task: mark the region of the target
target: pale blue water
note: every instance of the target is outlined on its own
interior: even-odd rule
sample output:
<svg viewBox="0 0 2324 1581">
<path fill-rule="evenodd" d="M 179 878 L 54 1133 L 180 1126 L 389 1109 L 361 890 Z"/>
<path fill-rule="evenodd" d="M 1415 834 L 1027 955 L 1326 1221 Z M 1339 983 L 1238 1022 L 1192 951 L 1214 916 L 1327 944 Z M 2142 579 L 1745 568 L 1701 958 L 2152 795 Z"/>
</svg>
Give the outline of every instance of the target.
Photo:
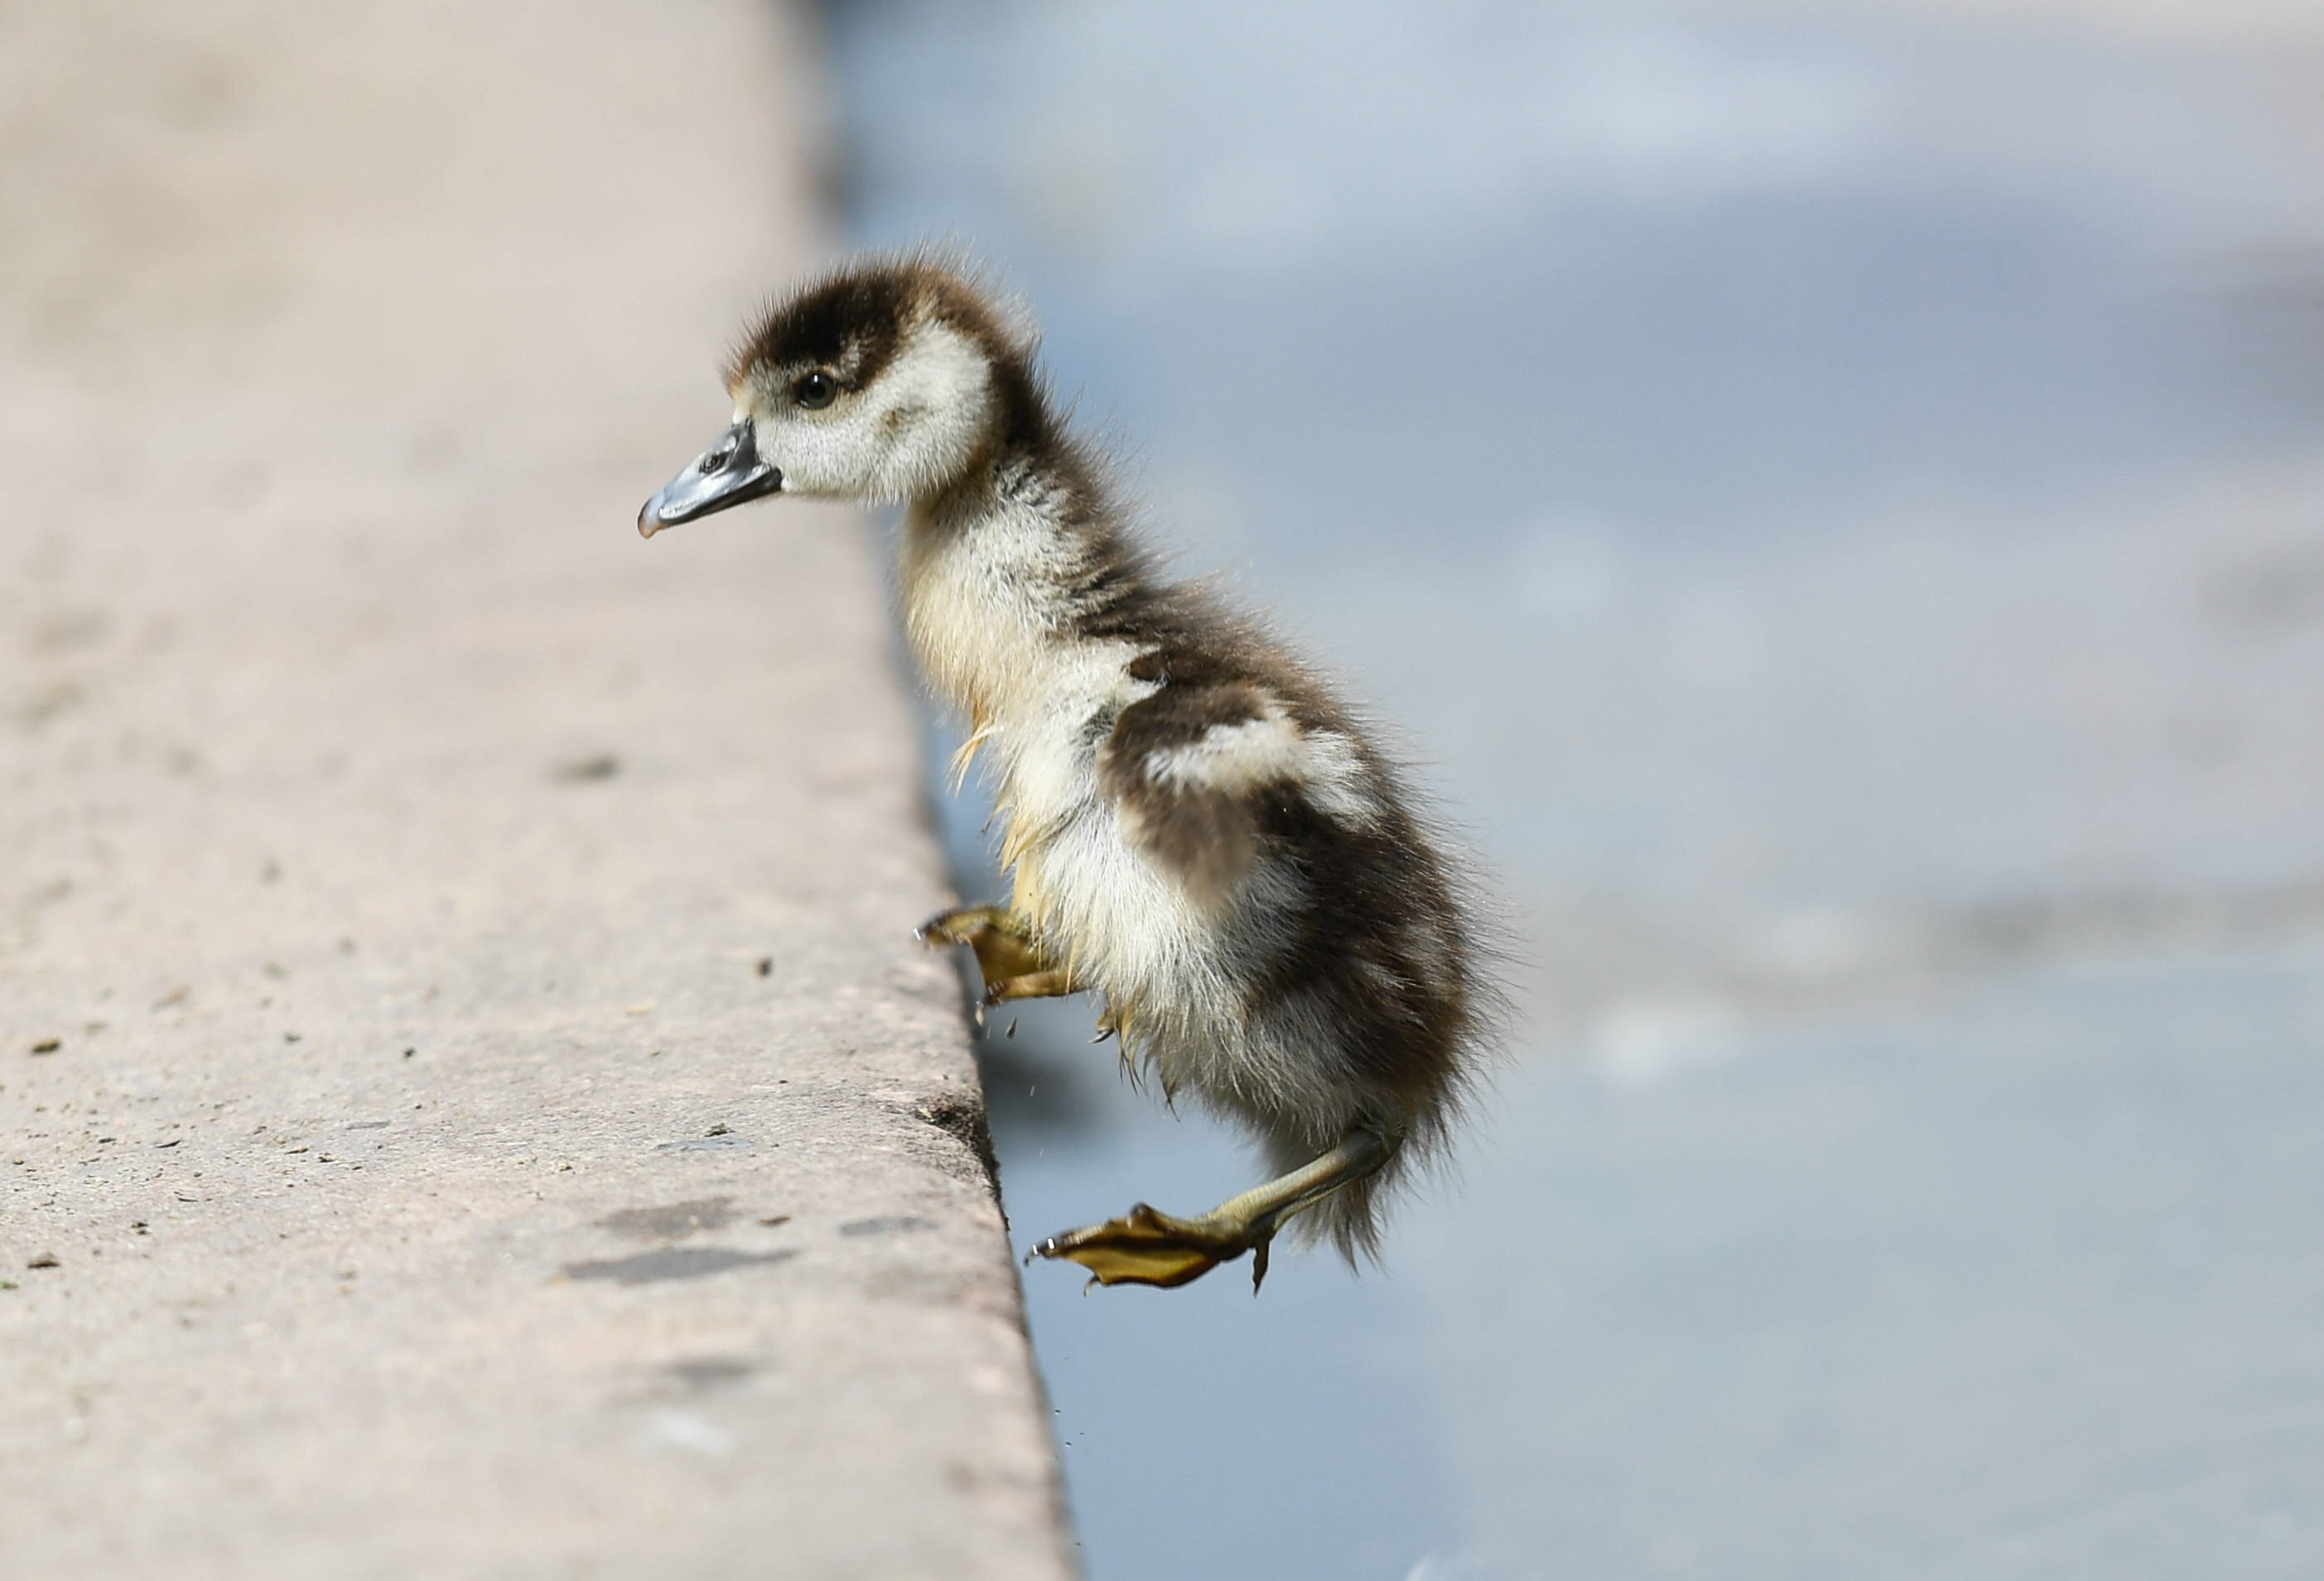
<svg viewBox="0 0 2324 1581">
<path fill-rule="evenodd" d="M 1521 942 L 1521 1031 L 1453 1179 L 1405 1208 L 1378 1271 L 1283 1257 L 1255 1302 L 1239 1267 L 1178 1292 L 1081 1291 L 1069 1269 L 1029 1268 L 1026 1286 L 1093 1576 L 2293 1576 L 2324 1561 L 2324 33 L 2288 11 L 1918 6 L 853 3 L 831 14 L 855 227 L 863 241 L 971 240 L 1038 311 L 1057 382 L 1122 436 L 1157 532 L 1194 571 L 1225 565 L 1390 720 L 1503 884 Z M 1146 1200 L 1195 1210 L 1257 1178 L 1233 1135 L 1126 1089 L 1073 1003 L 1035 1008 L 986 1051 L 1008 1206 L 1019 1243 Z M 966 887 L 987 889 L 973 800 L 949 814 Z"/>
</svg>

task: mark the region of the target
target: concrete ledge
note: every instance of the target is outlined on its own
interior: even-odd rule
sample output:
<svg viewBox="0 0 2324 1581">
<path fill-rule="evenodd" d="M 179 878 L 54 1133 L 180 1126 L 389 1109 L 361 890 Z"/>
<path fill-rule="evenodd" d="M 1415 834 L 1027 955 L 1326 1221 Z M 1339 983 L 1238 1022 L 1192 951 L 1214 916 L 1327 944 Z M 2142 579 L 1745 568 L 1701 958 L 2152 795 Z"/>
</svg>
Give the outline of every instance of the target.
<svg viewBox="0 0 2324 1581">
<path fill-rule="evenodd" d="M 846 515 L 777 506 L 641 543 L 635 506 L 724 416 L 713 369 L 740 308 L 811 259 L 809 46 L 790 13 L 739 0 L 153 7 L 36 0 L 0 20 L 0 1517 L 9 1576 L 1046 1576 L 1068 1574 L 1053 1456 L 980 1136 L 982 1109 L 952 971 L 912 945 L 909 926 L 945 901 L 867 535 Z"/>
</svg>

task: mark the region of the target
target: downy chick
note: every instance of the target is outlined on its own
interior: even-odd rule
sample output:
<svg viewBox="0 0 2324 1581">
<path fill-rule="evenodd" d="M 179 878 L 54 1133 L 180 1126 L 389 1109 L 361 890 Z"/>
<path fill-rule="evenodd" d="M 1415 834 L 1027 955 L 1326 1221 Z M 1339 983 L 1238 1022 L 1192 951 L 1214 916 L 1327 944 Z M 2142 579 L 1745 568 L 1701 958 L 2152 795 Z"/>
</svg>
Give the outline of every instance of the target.
<svg viewBox="0 0 2324 1581">
<path fill-rule="evenodd" d="M 642 535 L 775 492 L 902 505 L 900 605 L 909 645 L 929 685 L 968 722 L 967 754 L 991 753 L 1014 895 L 1007 905 L 961 907 L 929 921 L 922 938 L 974 948 L 991 1002 L 1093 991 L 1103 998 L 1100 1024 L 1171 1095 L 1188 1093 L 1256 1134 L 1278 1176 L 1195 1218 L 1147 1208 L 1041 1242 L 1038 1254 L 1079 1262 L 1101 1282 L 1179 1285 L 1250 1250 L 1260 1280 L 1273 1236 L 1289 1220 L 1354 1257 L 1376 1249 L 1381 1195 L 1416 1160 L 1438 1150 L 1475 1071 L 1497 993 L 1480 970 L 1480 933 L 1464 887 L 1391 764 L 1327 685 L 1248 618 L 1157 574 L 1110 492 L 1102 461 L 1065 427 L 1036 366 L 1033 338 L 961 273 L 923 258 L 862 261 L 811 283 L 765 316 L 731 361 L 732 427 L 643 508 Z"/>
</svg>

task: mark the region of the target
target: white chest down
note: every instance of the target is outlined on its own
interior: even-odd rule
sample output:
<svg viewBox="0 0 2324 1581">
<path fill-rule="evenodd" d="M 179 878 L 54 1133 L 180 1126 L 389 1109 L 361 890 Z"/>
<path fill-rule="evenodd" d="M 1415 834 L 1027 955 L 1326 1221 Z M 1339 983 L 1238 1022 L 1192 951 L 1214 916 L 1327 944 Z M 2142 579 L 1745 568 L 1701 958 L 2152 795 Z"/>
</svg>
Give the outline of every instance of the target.
<svg viewBox="0 0 2324 1581">
<path fill-rule="evenodd" d="M 1034 923 L 1067 963 L 1074 979 L 1102 992 L 1118 1007 L 1155 1007 L 1194 999 L 1213 1004 L 1225 963 L 1218 958 L 1215 922 L 1193 903 L 1181 881 L 1133 838 L 1121 810 L 1102 789 L 1098 767 L 1107 722 L 1157 688 L 1128 676 L 1129 652 L 1117 652 L 1095 673 L 1074 677 L 1090 684 L 1060 685 L 1038 712 L 997 720 L 991 736 L 1004 833 L 1001 854 L 1014 881 L 1012 909 Z"/>
<path fill-rule="evenodd" d="M 1187 907 L 1163 874 L 1127 841 L 1118 812 L 1101 794 L 1096 764 L 1104 722 L 1158 688 L 1128 673 L 1139 649 L 1125 642 L 1061 639 L 1056 602 L 1060 550 L 1056 526 L 1034 511 L 1003 508 L 981 522 L 973 534 L 949 530 L 916 511 L 905 522 L 901 584 L 904 620 L 914 655 L 933 688 L 970 721 L 963 759 L 989 753 L 1003 827 L 1002 859 L 1016 881 L 1015 906 L 1094 986 L 1134 993 L 1151 975 L 1139 964 L 1146 957 L 1183 955 L 1184 937 L 1157 948 L 1151 935 L 1179 934 Z"/>
</svg>

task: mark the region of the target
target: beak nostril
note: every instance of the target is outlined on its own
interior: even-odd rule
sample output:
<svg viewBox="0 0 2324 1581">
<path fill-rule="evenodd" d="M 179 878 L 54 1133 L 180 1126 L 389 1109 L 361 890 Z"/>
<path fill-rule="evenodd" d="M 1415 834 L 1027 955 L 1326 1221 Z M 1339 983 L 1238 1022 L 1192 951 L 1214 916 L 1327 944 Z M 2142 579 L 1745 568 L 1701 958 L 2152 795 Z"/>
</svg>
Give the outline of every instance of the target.
<svg viewBox="0 0 2324 1581">
<path fill-rule="evenodd" d="M 641 530 L 649 533 L 779 492 L 781 473 L 759 457 L 747 423 L 739 422 L 724 433 L 650 500 L 641 519 Z"/>
</svg>

